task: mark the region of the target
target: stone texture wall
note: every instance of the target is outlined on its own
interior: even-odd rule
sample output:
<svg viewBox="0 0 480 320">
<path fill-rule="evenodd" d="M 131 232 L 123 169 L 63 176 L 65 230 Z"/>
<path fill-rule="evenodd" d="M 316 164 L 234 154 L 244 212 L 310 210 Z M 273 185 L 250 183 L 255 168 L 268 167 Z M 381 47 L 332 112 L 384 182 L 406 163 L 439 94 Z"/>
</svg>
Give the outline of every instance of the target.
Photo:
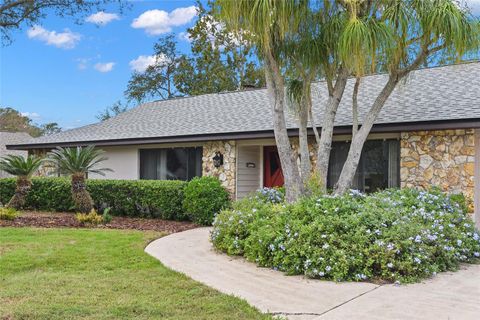
<svg viewBox="0 0 480 320">
<path fill-rule="evenodd" d="M 36 172 L 34 176 L 43 177 L 53 177 L 57 176 L 56 168 L 54 167 L 53 163 L 49 162 L 50 161 L 45 161 L 40 167 L 38 171 Z M 42 158 L 46 158 L 49 150 L 41 149 L 37 149 L 39 150 L 33 150 L 29 151 L 29 153 Z"/>
<path fill-rule="evenodd" d="M 454 193 L 465 193 L 473 206 L 474 186 L 475 139 L 475 134 L 473 129 L 467 130 L 451 130 L 407 132 L 402 133 L 401 138 L 401 160 L 400 164 L 401 168 L 401 187 L 419 187 L 425 189 L 434 186 L 440 187 L 443 191 Z"/>
<path fill-rule="evenodd" d="M 312 167 L 312 171 L 313 171 L 316 165 L 317 161 L 317 145 L 315 137 L 309 137 L 308 140 L 310 158 Z M 299 151 L 299 139 L 295 137 L 294 138 L 290 138 L 290 142 L 295 155 L 296 159 L 298 159 Z M 299 161 L 297 161 L 299 165 L 300 165 Z"/>
<path fill-rule="evenodd" d="M 224 187 L 228 190 L 232 197 L 235 197 L 236 175 L 236 141 L 212 141 L 210 142 L 206 142 L 203 146 L 202 171 L 202 176 L 213 176 L 218 177 Z M 215 167 L 212 160 L 216 152 L 220 152 L 224 157 L 223 161 L 224 161 L 223 165 L 218 168 Z"/>
</svg>

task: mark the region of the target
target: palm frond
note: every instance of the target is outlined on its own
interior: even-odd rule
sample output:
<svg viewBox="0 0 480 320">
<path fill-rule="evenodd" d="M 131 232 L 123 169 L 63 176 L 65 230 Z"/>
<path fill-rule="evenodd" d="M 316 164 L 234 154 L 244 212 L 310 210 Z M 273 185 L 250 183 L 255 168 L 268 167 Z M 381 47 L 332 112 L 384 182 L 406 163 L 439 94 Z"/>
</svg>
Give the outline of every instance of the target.
<svg viewBox="0 0 480 320">
<path fill-rule="evenodd" d="M 107 168 L 97 168 L 96 165 L 109 159 L 104 156 L 104 151 L 100 149 L 96 149 L 94 145 L 90 145 L 86 147 L 66 148 L 58 147 L 50 152 L 48 156 L 49 159 L 56 164 L 56 167 L 59 172 L 64 174 L 93 173 L 101 175 L 105 175 L 105 172 L 114 170 Z"/>
<path fill-rule="evenodd" d="M 43 159 L 32 155 L 25 157 L 18 155 L 8 155 L 0 159 L 0 169 L 12 175 L 17 176 L 21 176 L 29 178 L 39 169 L 43 162 Z"/>
</svg>

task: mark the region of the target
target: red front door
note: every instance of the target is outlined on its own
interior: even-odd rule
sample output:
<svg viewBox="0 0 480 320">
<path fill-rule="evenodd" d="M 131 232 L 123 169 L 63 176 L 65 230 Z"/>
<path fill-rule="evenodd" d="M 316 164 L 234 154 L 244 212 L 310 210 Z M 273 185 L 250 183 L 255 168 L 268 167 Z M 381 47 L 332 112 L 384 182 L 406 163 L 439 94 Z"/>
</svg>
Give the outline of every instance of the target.
<svg viewBox="0 0 480 320">
<path fill-rule="evenodd" d="M 284 179 L 279 157 L 278 152 L 276 147 L 272 147 L 264 147 L 264 187 L 280 187 L 284 185 Z"/>
</svg>

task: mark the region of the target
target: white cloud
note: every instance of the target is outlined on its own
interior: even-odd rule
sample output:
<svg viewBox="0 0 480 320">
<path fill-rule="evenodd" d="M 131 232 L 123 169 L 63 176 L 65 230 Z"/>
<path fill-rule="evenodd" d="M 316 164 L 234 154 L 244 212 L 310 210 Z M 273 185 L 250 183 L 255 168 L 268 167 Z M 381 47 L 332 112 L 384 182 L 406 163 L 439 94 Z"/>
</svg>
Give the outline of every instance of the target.
<svg viewBox="0 0 480 320">
<path fill-rule="evenodd" d="M 140 55 L 139 57 L 133 60 L 131 60 L 129 64 L 132 70 L 139 72 L 144 72 L 150 65 L 154 65 L 156 61 L 156 57 L 152 55 L 148 56 L 144 55 Z"/>
<path fill-rule="evenodd" d="M 68 29 L 66 29 L 62 32 L 50 31 L 40 26 L 36 25 L 27 30 L 27 36 L 31 39 L 36 39 L 46 43 L 47 45 L 51 45 L 55 46 L 59 48 L 68 49 L 74 48 L 81 38 L 80 34 L 72 32 Z"/>
<path fill-rule="evenodd" d="M 131 60 L 129 64 L 132 70 L 139 72 L 145 72 L 148 67 L 153 65 L 157 65 L 161 66 L 171 61 L 170 60 L 169 58 L 163 54 L 158 56 L 152 55 L 147 56 L 145 55 L 141 55 L 137 58 L 133 60 Z"/>
<path fill-rule="evenodd" d="M 134 28 L 140 28 L 145 29 L 146 32 L 151 35 L 158 35 L 172 31 L 172 27 L 184 25 L 190 22 L 197 14 L 197 9 L 194 5 L 189 7 L 179 8 L 175 9 L 169 13 L 165 11 L 156 9 L 146 11 L 138 17 L 134 19 L 131 25 Z"/>
<path fill-rule="evenodd" d="M 96 63 L 94 66 L 95 69 L 100 72 L 105 73 L 112 71 L 115 64 L 114 62 L 108 62 L 106 63 Z"/>
<path fill-rule="evenodd" d="M 103 26 L 115 20 L 120 20 L 120 18 L 117 14 L 113 13 L 108 13 L 101 11 L 86 17 L 86 21 L 94 24 Z"/>
<path fill-rule="evenodd" d="M 190 36 L 188 32 L 181 32 L 178 34 L 178 38 L 185 41 L 190 42 L 188 43 L 192 42 L 193 39 Z"/>
<path fill-rule="evenodd" d="M 40 115 L 38 113 L 34 112 L 21 112 L 21 114 L 23 117 L 27 117 L 33 120 L 37 120 L 40 119 Z"/>
</svg>

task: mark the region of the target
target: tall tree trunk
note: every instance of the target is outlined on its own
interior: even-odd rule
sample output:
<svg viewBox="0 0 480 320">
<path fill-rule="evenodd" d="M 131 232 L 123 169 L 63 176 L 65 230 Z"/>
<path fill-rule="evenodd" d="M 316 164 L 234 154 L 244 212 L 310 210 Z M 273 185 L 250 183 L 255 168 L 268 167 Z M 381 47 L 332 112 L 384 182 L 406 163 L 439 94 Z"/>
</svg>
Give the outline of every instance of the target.
<svg viewBox="0 0 480 320">
<path fill-rule="evenodd" d="M 305 103 L 308 98 L 305 94 L 299 107 L 298 113 L 299 135 L 299 143 L 300 165 L 302 182 L 305 187 L 311 175 L 311 164 L 309 148 L 308 143 L 308 134 L 307 130 L 309 114 L 308 105 Z"/>
<path fill-rule="evenodd" d="M 359 116 L 358 115 L 358 93 L 361 80 L 361 77 L 357 76 L 353 91 L 352 100 L 352 139 L 353 139 L 358 131 Z"/>
<path fill-rule="evenodd" d="M 318 145 L 316 170 L 320 180 L 321 187 L 326 191 L 329 161 L 333 134 L 334 123 L 337 111 L 343 95 L 349 74 L 347 69 L 342 67 L 339 71 L 335 84 L 324 110 L 323 116 L 323 120 L 319 144 Z"/>
<path fill-rule="evenodd" d="M 351 187 L 360 160 L 361 154 L 364 144 L 377 117 L 387 100 L 395 88 L 399 80 L 398 75 L 392 75 L 374 102 L 360 128 L 356 133 L 352 140 L 346 161 L 344 165 L 335 189 L 335 194 L 343 194 Z"/>
<path fill-rule="evenodd" d="M 31 189 L 31 181 L 25 176 L 18 176 L 16 182 L 16 187 L 14 195 L 12 197 L 6 206 L 6 207 L 11 208 L 18 210 L 22 209 L 25 205 L 26 201 L 26 197 Z"/>
<path fill-rule="evenodd" d="M 86 181 L 84 173 L 76 173 L 71 175 L 72 183 L 71 189 L 72 195 L 77 211 L 81 213 L 89 213 L 93 208 L 94 203 L 90 195 L 86 189 Z"/>
<path fill-rule="evenodd" d="M 285 115 L 285 88 L 283 78 L 278 64 L 271 52 L 267 51 L 265 59 L 265 70 L 266 80 L 270 103 L 273 109 L 273 124 L 276 143 L 284 177 L 286 194 L 286 200 L 290 202 L 296 201 L 303 192 L 303 185 L 300 176 L 299 171 L 290 142 L 286 126 Z"/>
</svg>

